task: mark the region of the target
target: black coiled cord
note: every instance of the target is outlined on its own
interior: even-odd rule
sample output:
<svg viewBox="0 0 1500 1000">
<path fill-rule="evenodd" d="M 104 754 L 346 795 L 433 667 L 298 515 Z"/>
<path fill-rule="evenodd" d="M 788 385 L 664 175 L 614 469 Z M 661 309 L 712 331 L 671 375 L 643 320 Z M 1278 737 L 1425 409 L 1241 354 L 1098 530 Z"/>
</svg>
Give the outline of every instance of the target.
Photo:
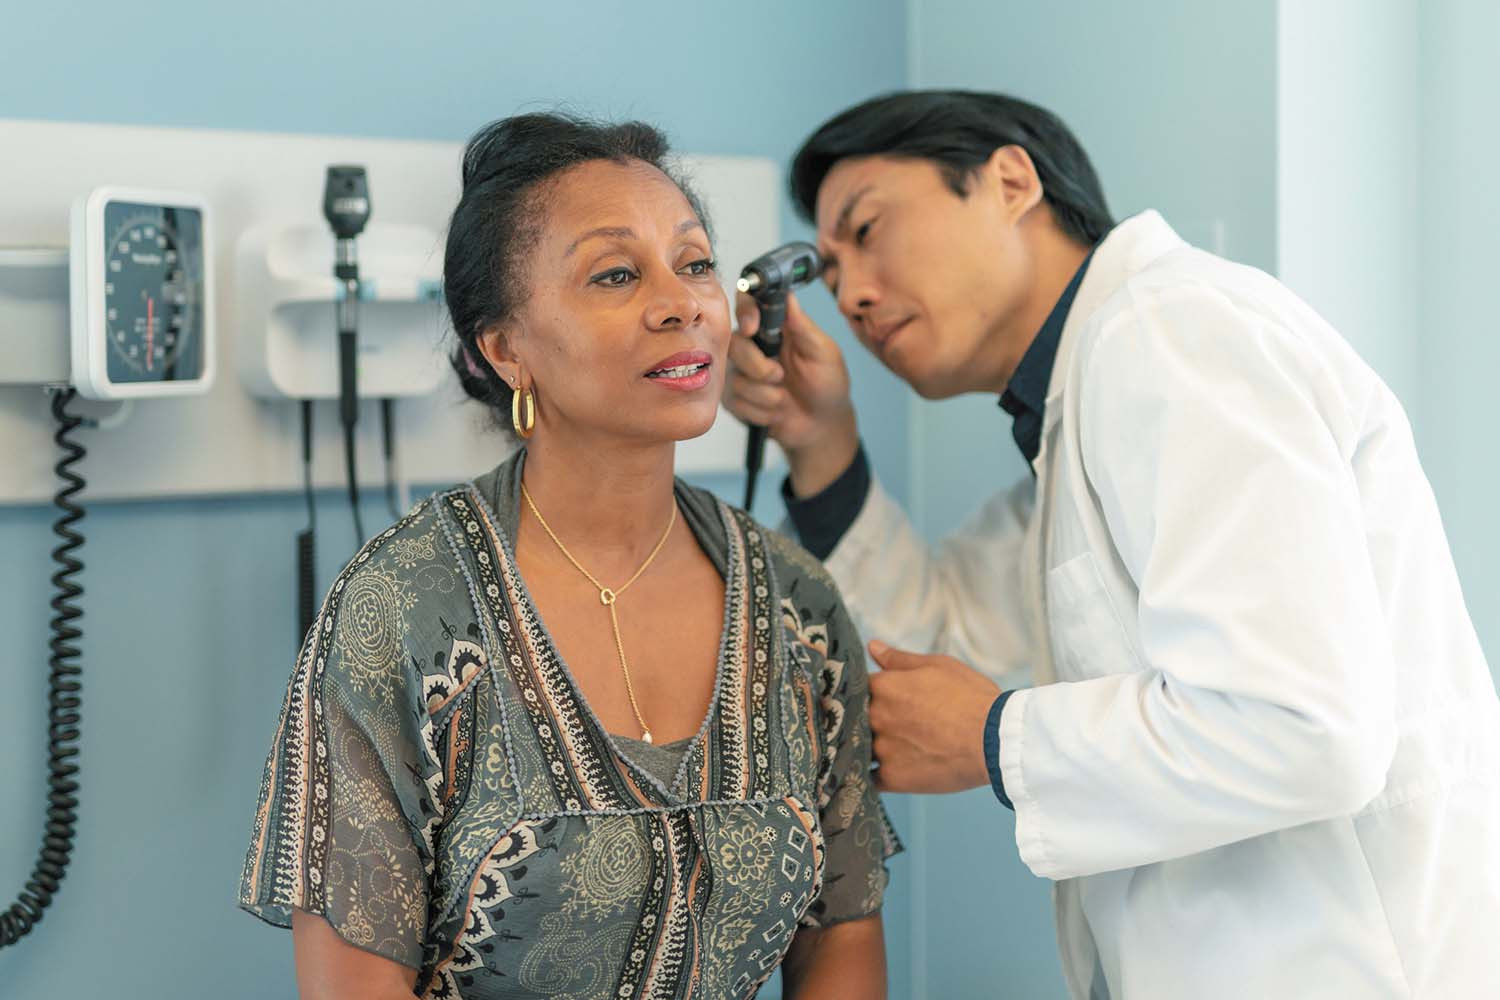
<svg viewBox="0 0 1500 1000">
<path fill-rule="evenodd" d="M 51 410 L 58 423 L 54 439 L 64 455 L 55 466 L 56 475 L 66 484 L 56 495 L 55 503 L 60 515 L 52 530 L 62 541 L 51 554 L 59 568 L 51 578 L 56 593 L 50 604 L 53 610 L 49 684 L 48 803 L 42 846 L 32 875 L 16 901 L 0 917 L 0 947 L 11 945 L 29 932 L 41 919 L 61 883 L 70 860 L 78 808 L 77 758 L 81 716 L 81 681 L 80 650 L 74 644 L 83 632 L 74 624 L 84 613 L 74 602 L 84 591 L 72 578 L 85 568 L 72 554 L 84 545 L 84 537 L 72 528 L 84 518 L 84 509 L 71 501 L 84 489 L 84 480 L 71 469 L 87 452 L 68 436 L 84 422 L 66 409 L 77 393 L 70 389 L 53 394 Z"/>
</svg>

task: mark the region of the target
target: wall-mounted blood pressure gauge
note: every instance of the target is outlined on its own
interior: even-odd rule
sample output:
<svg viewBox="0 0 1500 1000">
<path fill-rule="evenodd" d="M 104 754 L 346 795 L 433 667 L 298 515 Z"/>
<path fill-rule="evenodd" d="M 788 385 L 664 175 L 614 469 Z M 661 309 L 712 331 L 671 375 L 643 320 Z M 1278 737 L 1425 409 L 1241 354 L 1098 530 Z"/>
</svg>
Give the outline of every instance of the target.
<svg viewBox="0 0 1500 1000">
<path fill-rule="evenodd" d="M 97 399 L 124 399 L 196 394 L 207 391 L 213 382 L 215 359 L 212 314 L 213 301 L 207 211 L 202 198 L 184 193 L 103 187 L 74 203 L 70 255 L 72 381 L 82 396 Z"/>
</svg>

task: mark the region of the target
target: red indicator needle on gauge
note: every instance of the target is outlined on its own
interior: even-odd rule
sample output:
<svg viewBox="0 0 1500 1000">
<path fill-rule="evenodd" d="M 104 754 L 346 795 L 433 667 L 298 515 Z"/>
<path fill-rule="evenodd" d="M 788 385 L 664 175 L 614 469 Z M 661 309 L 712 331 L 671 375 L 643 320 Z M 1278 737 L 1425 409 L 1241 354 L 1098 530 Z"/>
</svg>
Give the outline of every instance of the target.
<svg viewBox="0 0 1500 1000">
<path fill-rule="evenodd" d="M 147 316 L 146 341 L 146 354 L 147 370 L 151 371 L 153 367 L 154 304 L 154 298 L 148 297 L 147 302 L 148 307 Z"/>
</svg>

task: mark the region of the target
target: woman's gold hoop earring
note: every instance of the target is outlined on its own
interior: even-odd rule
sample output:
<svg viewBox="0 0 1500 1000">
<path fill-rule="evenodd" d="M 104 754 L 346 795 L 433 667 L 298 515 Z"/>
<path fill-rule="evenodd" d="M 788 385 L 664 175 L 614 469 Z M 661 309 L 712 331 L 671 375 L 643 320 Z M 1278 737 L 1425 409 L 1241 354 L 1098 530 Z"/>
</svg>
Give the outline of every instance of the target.
<svg viewBox="0 0 1500 1000">
<path fill-rule="evenodd" d="M 533 389 L 528 388 L 513 390 L 512 401 L 512 412 L 513 424 L 516 434 L 523 439 L 528 439 L 532 434 L 536 423 L 535 396 Z M 523 418 L 523 396 L 524 398 L 524 421 Z"/>
</svg>

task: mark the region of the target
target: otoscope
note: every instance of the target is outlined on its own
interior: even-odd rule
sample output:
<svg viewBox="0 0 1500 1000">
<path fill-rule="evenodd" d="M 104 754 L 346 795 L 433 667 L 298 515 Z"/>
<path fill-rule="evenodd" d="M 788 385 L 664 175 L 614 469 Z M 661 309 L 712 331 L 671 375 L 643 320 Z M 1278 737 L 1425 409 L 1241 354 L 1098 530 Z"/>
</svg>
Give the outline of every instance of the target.
<svg viewBox="0 0 1500 1000">
<path fill-rule="evenodd" d="M 343 283 L 343 293 L 336 304 L 339 345 L 340 416 L 344 431 L 345 459 L 349 494 L 359 545 L 365 540 L 361 522 L 355 460 L 355 428 L 358 416 L 357 373 L 357 306 L 359 295 L 359 281 L 355 239 L 363 230 L 370 216 L 370 204 L 365 169 L 359 166 L 336 165 L 327 167 L 323 210 L 336 238 L 335 277 Z"/>
<path fill-rule="evenodd" d="M 757 301 L 761 324 L 752 339 L 767 357 L 776 358 L 780 352 L 787 311 L 787 297 L 792 288 L 815 279 L 821 274 L 823 262 L 815 247 L 805 242 L 792 242 L 776 248 L 757 258 L 743 268 L 736 287 L 741 292 L 749 294 Z M 746 457 L 747 480 L 744 509 L 749 512 L 753 502 L 758 475 L 762 465 L 767 433 L 767 428 L 753 425 L 749 428 Z"/>
</svg>

